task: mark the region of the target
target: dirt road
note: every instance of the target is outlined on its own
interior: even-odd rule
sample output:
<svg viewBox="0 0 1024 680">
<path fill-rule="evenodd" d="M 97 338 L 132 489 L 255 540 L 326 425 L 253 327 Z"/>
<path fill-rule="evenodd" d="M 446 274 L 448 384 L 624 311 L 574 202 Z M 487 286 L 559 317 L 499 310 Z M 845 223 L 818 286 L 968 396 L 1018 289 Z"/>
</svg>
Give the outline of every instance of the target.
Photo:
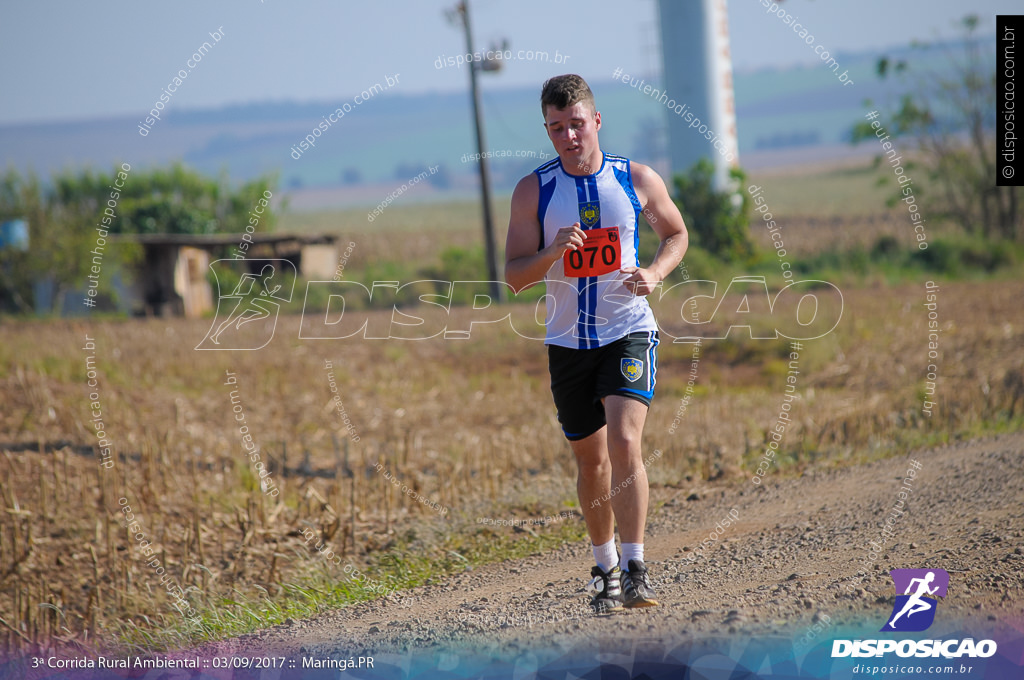
<svg viewBox="0 0 1024 680">
<path fill-rule="evenodd" d="M 758 638 L 784 636 L 800 645 L 847 630 L 875 636 L 893 607 L 894 593 L 889 568 L 942 568 L 950 573 L 949 591 L 928 634 L 936 636 L 961 630 L 1003 630 L 1009 638 L 1019 639 L 1024 625 L 1024 432 L 941 447 L 840 470 L 812 469 L 797 479 L 779 479 L 772 470 L 759 487 L 747 480 L 654 490 L 646 552 L 664 606 L 597 617 L 589 613 L 583 588 L 592 562 L 587 545 L 570 545 L 553 552 L 476 569 L 414 590 L 403 601 L 369 603 L 227 642 L 217 648 L 237 654 L 273 651 L 285 654 L 370 653 L 421 654 L 454 648 L 509 657 L 541 648 L 558 653 L 590 647 L 595 653 L 611 640 L 657 640 L 727 636 Z M 881 529 L 890 515 L 895 518 L 885 544 Z"/>
</svg>

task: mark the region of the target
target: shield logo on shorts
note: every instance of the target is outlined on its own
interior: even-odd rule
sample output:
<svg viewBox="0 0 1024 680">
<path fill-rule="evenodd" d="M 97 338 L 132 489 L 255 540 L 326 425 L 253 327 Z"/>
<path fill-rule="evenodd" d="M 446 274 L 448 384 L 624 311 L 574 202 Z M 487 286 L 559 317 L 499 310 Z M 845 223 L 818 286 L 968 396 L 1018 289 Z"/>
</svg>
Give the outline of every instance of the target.
<svg viewBox="0 0 1024 680">
<path fill-rule="evenodd" d="M 630 358 L 625 358 L 621 360 L 621 372 L 629 381 L 634 382 L 638 380 L 642 376 L 643 370 L 643 363 L 641 360 Z"/>
</svg>

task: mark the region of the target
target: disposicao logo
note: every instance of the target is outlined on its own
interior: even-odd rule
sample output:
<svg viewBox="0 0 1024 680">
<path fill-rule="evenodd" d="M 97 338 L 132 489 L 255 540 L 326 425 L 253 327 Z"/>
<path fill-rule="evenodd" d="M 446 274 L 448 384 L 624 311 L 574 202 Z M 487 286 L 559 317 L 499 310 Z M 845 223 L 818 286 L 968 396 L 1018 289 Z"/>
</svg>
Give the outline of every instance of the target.
<svg viewBox="0 0 1024 680">
<path fill-rule="evenodd" d="M 943 569 L 895 569 L 890 572 L 897 593 L 892 611 L 881 632 L 919 632 L 928 629 L 933 624 L 939 598 L 947 596 L 949 574 Z M 831 657 L 880 657 L 893 651 L 900 657 L 932 657 L 957 658 L 961 657 L 986 658 L 995 654 L 998 645 L 992 640 L 982 640 L 976 643 L 973 639 L 953 640 L 834 640 Z"/>
<path fill-rule="evenodd" d="M 941 569 L 894 569 L 889 572 L 894 582 L 897 594 L 890 620 L 879 630 L 884 631 L 918 632 L 926 630 L 933 623 L 938 601 L 934 596 L 946 597 L 950 574 Z"/>
</svg>

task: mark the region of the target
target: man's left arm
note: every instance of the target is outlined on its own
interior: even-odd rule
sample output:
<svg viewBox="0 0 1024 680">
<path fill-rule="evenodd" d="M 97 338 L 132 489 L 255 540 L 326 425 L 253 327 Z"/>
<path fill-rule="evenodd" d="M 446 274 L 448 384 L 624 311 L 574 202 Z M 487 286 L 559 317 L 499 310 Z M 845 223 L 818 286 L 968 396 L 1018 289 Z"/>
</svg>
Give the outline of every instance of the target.
<svg viewBox="0 0 1024 680">
<path fill-rule="evenodd" d="M 682 216 L 670 196 L 662 178 L 651 167 L 637 163 L 631 163 L 633 184 L 646 219 L 660 239 L 660 245 L 651 264 L 645 268 L 631 267 L 622 267 L 621 271 L 630 275 L 623 282 L 628 289 L 638 295 L 648 295 L 665 279 L 680 262 L 688 247 L 688 235 Z"/>
</svg>

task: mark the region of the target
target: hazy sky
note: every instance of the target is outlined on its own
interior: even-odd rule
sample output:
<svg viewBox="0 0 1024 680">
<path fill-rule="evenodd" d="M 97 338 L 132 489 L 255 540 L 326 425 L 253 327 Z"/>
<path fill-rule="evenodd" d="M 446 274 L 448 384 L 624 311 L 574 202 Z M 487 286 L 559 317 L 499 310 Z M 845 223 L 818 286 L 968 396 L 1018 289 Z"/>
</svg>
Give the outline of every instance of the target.
<svg viewBox="0 0 1024 680">
<path fill-rule="evenodd" d="M 464 52 L 463 34 L 444 17 L 456 0 L 383 0 L 376 2 L 257 0 L 179 0 L 160 2 L 129 0 L 0 0 L 0 123 L 44 121 L 141 114 L 153 107 L 163 89 L 210 34 L 223 26 L 224 38 L 205 55 L 167 103 L 170 111 L 270 100 L 330 100 L 350 96 L 396 72 L 401 92 L 462 91 L 468 86 L 465 68 L 435 68 L 436 58 Z M 660 69 L 655 0 L 565 2 L 557 0 L 472 0 L 471 8 L 478 49 L 505 37 L 513 50 L 542 50 L 569 56 L 562 64 L 516 61 L 483 82 L 486 89 L 538 84 L 551 75 L 575 70 L 590 79 L 607 78 L 616 67 L 644 76 Z M 953 34 L 952 23 L 967 11 L 978 12 L 991 27 L 994 15 L 1024 10 L 1019 0 L 861 0 L 842 3 L 828 0 L 786 0 L 782 5 L 812 30 L 817 42 L 833 53 L 876 49 Z M 759 0 L 729 0 L 732 53 L 736 70 L 819 62 L 812 50 L 798 39 L 776 39 L 792 30 L 766 11 Z"/>
</svg>

